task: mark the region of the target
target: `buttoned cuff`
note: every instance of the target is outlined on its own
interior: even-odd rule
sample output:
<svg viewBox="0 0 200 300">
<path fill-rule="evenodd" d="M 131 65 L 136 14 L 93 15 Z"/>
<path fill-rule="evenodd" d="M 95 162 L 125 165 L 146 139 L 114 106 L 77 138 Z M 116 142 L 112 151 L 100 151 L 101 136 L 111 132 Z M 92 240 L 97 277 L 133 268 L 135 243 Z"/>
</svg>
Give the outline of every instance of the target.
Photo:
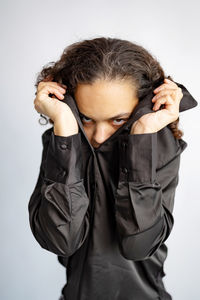
<svg viewBox="0 0 200 300">
<path fill-rule="evenodd" d="M 122 136 L 118 139 L 120 150 L 120 180 L 130 181 L 142 183 L 144 182 L 151 183 L 155 181 L 156 174 L 157 158 L 157 132 L 152 133 L 130 134 L 126 136 Z"/>
<path fill-rule="evenodd" d="M 45 178 L 44 178 L 46 182 L 59 182 L 68 184 L 77 182 L 82 179 L 82 163 L 81 140 L 81 133 L 74 134 L 67 137 L 55 135 L 52 130 L 47 153 L 45 164 Z"/>
</svg>

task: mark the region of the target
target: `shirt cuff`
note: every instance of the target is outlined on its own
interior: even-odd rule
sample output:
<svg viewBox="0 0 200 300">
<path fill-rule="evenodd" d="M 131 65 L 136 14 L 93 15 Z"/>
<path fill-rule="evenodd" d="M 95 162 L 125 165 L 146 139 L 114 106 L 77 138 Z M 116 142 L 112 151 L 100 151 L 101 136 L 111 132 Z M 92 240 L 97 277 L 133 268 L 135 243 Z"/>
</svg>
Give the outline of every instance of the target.
<svg viewBox="0 0 200 300">
<path fill-rule="evenodd" d="M 120 154 L 120 172 L 119 179 L 122 181 L 130 181 L 142 183 L 145 182 L 150 183 L 154 183 L 156 177 L 157 155 L 157 131 L 152 133 L 134 134 L 130 134 L 126 136 L 120 136 L 119 140 Z"/>
<path fill-rule="evenodd" d="M 52 130 L 46 157 L 44 175 L 46 182 L 58 182 L 70 184 L 70 183 L 74 183 L 82 179 L 82 167 L 81 136 L 81 132 L 66 137 L 62 136 L 55 135 Z"/>
</svg>

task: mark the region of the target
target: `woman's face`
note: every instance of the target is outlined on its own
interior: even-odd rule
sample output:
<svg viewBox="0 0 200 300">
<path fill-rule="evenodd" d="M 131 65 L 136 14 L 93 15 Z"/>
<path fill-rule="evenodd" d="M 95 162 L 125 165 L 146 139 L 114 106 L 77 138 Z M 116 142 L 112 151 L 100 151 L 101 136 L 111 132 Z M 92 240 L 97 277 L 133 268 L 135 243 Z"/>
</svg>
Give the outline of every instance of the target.
<svg viewBox="0 0 200 300">
<path fill-rule="evenodd" d="M 139 100 L 136 96 L 136 90 L 134 86 L 128 81 L 122 81 L 116 80 L 110 81 L 102 80 L 98 80 L 91 84 L 78 84 L 75 94 L 75 99 L 78 107 L 85 132 L 90 142 L 94 148 L 96 148 L 107 139 L 120 127 L 128 120 L 131 114 L 135 108 L 139 101 Z"/>
</svg>

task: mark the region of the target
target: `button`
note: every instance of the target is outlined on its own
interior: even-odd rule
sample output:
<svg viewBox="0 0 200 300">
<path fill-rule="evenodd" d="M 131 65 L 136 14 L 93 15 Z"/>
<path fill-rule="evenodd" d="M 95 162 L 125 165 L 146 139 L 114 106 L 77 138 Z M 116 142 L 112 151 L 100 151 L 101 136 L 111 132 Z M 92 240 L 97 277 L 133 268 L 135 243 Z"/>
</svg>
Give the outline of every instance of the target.
<svg viewBox="0 0 200 300">
<path fill-rule="evenodd" d="M 70 147 L 66 144 L 61 144 L 60 147 L 61 149 L 65 150 L 69 148 Z"/>
<path fill-rule="evenodd" d="M 63 178 L 66 174 L 66 171 L 64 170 L 62 173 Z"/>
<path fill-rule="evenodd" d="M 122 171 L 124 173 L 128 173 L 128 172 L 127 168 L 123 168 Z"/>
<path fill-rule="evenodd" d="M 125 148 L 127 145 L 127 143 L 126 142 L 122 142 L 122 146 Z"/>
<path fill-rule="evenodd" d="M 58 174 L 59 178 L 63 178 L 66 174 L 66 171 L 64 170 L 62 171 Z"/>
</svg>

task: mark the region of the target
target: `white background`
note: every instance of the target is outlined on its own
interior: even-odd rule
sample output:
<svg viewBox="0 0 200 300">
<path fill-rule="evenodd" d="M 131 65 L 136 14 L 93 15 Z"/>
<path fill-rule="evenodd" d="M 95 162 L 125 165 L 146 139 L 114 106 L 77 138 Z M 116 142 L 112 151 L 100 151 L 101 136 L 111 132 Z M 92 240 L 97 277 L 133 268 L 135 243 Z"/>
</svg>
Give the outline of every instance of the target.
<svg viewBox="0 0 200 300">
<path fill-rule="evenodd" d="M 1 256 L 0 300 L 55 300 L 59 298 L 61 289 L 65 282 L 65 269 L 58 263 L 56 255 L 41 248 L 34 238 L 30 230 L 28 216 L 28 202 L 35 185 L 38 174 L 42 148 L 41 135 L 50 125 L 44 126 L 39 125 L 38 121 L 39 115 L 34 108 L 33 103 L 34 99 L 36 75 L 46 63 L 58 60 L 64 48 L 74 42 L 85 39 L 90 39 L 100 36 L 113 37 L 127 39 L 140 44 L 157 57 L 167 74 L 172 76 L 174 80 L 184 85 L 198 102 L 200 98 L 199 81 L 200 62 L 199 58 L 200 48 L 200 19 L 199 14 L 200 6 L 198 1 L 104 1 L 68 1 L 60 0 L 46 1 L 17 1 L 3 0 L 1 4 L 0 28 L 1 32 L 1 104 L 0 108 L 1 136 L 1 187 L 0 191 L 1 207 L 0 229 L 1 233 Z M 174 211 L 175 224 L 170 236 L 167 241 L 168 248 L 168 256 L 165 265 L 166 276 L 164 280 L 167 289 L 171 294 L 174 300 L 196 300 L 200 299 L 199 271 L 200 267 L 199 258 L 200 249 L 199 234 L 200 223 L 199 170 L 200 165 L 199 144 L 200 134 L 199 107 L 180 113 L 180 126 L 184 133 L 183 138 L 189 145 L 182 155 L 179 183 L 177 190 Z"/>
</svg>

